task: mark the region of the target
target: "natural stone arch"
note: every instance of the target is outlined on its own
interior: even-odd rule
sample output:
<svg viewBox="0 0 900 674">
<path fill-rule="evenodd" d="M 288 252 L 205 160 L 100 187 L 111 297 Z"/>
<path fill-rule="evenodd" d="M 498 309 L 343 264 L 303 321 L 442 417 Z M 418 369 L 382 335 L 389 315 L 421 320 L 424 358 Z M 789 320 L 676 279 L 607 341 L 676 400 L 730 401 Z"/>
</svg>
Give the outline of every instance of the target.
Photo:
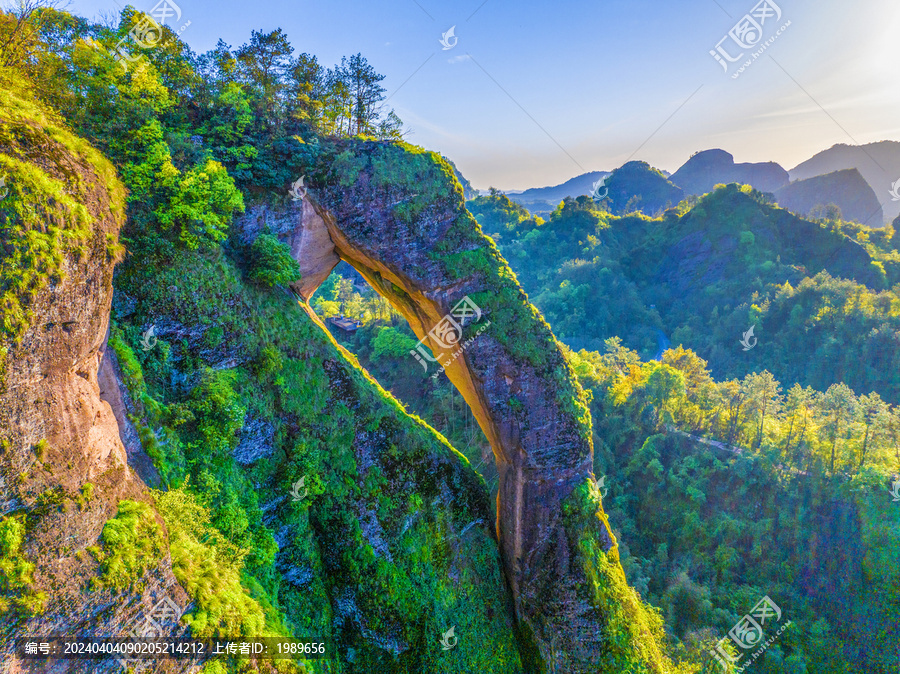
<svg viewBox="0 0 900 674">
<path fill-rule="evenodd" d="M 624 581 L 615 541 L 604 516 L 592 470 L 593 454 L 590 417 L 585 397 L 550 330 L 516 282 L 514 274 L 466 209 L 461 189 L 448 165 L 437 156 L 397 144 L 350 142 L 332 159 L 341 169 L 339 177 L 314 184 L 299 208 L 298 224 L 290 243 L 304 277 L 292 288 L 307 301 L 341 259 L 349 263 L 404 316 L 415 333 L 446 366 L 445 373 L 464 398 L 494 450 L 499 476 L 497 535 L 522 634 L 537 647 L 542 669 L 563 672 L 596 672 L 598 667 L 643 662 L 652 671 L 664 672 L 659 644 L 647 628 L 641 603 Z M 462 342 L 485 328 L 461 353 L 436 341 L 429 333 L 466 296 L 484 310 L 481 322 L 463 328 Z"/>
</svg>

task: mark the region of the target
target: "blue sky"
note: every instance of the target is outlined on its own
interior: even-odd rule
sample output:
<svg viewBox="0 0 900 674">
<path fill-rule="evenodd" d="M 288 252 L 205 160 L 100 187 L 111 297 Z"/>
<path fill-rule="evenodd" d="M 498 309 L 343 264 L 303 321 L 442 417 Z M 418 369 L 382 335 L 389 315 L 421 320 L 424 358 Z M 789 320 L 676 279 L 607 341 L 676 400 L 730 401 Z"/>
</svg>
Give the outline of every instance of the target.
<svg viewBox="0 0 900 674">
<path fill-rule="evenodd" d="M 390 102 L 410 130 L 407 140 L 449 156 L 477 188 L 515 189 L 556 184 L 588 170 L 610 170 L 630 159 L 641 159 L 673 172 L 695 151 L 720 146 L 741 161 L 778 161 L 788 169 L 833 144 L 900 140 L 900 7 L 896 0 L 866 0 L 854 3 L 831 0 L 774 0 L 782 18 L 771 12 L 762 26 L 762 41 L 747 49 L 739 65 L 789 21 L 790 24 L 736 80 L 709 53 L 759 0 L 609 0 L 549 2 L 499 0 L 243 1 L 175 0 L 183 11 L 181 23 L 192 22 L 181 36 L 195 51 L 207 51 L 221 38 L 234 47 L 246 42 L 252 29 L 284 28 L 298 52 L 314 53 L 324 65 L 332 65 L 344 55 L 360 52 L 384 75 Z M 121 10 L 115 0 L 72 0 L 66 9 L 89 18 Z M 441 36 L 453 25 L 458 40 L 450 50 L 442 49 Z M 722 48 L 735 58 L 742 50 L 730 37 Z M 141 0 L 130 4 L 149 12 L 157 0 Z M 752 46 L 756 38 L 744 35 L 745 42 Z"/>
</svg>

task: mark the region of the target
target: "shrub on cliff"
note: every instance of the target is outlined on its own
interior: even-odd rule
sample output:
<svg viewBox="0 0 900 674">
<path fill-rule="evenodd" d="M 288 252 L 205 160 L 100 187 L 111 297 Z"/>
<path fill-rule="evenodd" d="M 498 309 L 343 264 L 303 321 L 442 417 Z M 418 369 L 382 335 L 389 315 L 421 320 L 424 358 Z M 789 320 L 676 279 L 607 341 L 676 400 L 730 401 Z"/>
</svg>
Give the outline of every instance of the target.
<svg viewBox="0 0 900 674">
<path fill-rule="evenodd" d="M 168 528 L 173 573 L 195 601 L 195 608 L 185 618 L 196 638 L 205 638 L 215 636 L 257 636 L 265 632 L 265 616 L 261 607 L 241 585 L 241 575 L 247 551 L 232 544 L 210 525 L 210 512 L 199 503 L 197 498 L 182 490 L 156 493 L 157 507 Z"/>
<path fill-rule="evenodd" d="M 278 284 L 285 285 L 298 281 L 301 277 L 299 263 L 292 257 L 290 249 L 287 245 L 280 242 L 276 236 L 269 234 L 262 234 L 256 238 L 251 247 L 250 254 L 250 279 L 265 286 L 272 287 Z"/>
<path fill-rule="evenodd" d="M 235 435 L 242 428 L 247 410 L 240 395 L 233 388 L 235 377 L 233 372 L 207 369 L 202 372 L 200 382 L 191 395 L 192 408 L 196 417 L 198 430 L 204 439 L 207 452 L 227 452 L 235 442 Z"/>
<path fill-rule="evenodd" d="M 11 618 L 10 613 L 18 613 L 25 616 L 38 615 L 42 613 L 47 601 L 47 595 L 43 592 L 34 592 L 32 587 L 35 564 L 26 560 L 21 550 L 25 537 L 25 526 L 19 518 L 0 518 L 0 618 L 4 624 Z"/>
<path fill-rule="evenodd" d="M 142 502 L 124 500 L 119 503 L 117 515 L 105 523 L 101 537 L 103 544 L 103 550 L 94 549 L 103 567 L 102 582 L 120 591 L 130 586 L 143 576 L 146 571 L 156 567 L 162 556 L 163 533 L 150 506 Z"/>
<path fill-rule="evenodd" d="M 233 214 L 244 210 L 243 198 L 225 168 L 217 162 L 209 160 L 204 164 L 193 168 L 186 173 L 174 179 L 170 201 L 154 213 L 165 230 L 173 227 L 182 243 L 195 250 L 202 245 L 214 245 L 227 239 L 227 230 Z"/>
</svg>

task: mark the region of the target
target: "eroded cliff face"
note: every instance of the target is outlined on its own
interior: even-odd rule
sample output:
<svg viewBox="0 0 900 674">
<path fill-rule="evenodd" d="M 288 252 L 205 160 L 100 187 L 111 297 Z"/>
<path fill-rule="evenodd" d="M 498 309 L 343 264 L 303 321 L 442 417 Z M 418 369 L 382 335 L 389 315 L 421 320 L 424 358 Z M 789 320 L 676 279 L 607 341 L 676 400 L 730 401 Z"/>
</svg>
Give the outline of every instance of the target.
<svg viewBox="0 0 900 674">
<path fill-rule="evenodd" d="M 130 473 L 113 410 L 100 397 L 98 371 L 108 325 L 118 233 L 124 217 L 121 188 L 110 165 L 82 141 L 71 136 L 53 119 L 27 101 L 4 91 L 0 127 L 0 157 L 9 191 L 0 204 L 4 228 L 0 229 L 0 290 L 3 294 L 2 373 L 0 403 L 0 516 L 11 516 L 24 524 L 24 541 L 15 558 L 35 564 L 30 586 L 11 590 L 1 603 L 9 606 L 0 619 L 0 672 L 44 671 L 11 655 L 12 638 L 55 633 L 120 634 L 164 595 L 186 606 L 186 596 L 176 583 L 167 560 L 149 574 L 143 590 L 125 595 L 108 590 L 86 591 L 98 573 L 98 562 L 84 551 L 96 543 L 107 520 L 115 516 L 120 499 L 146 499 L 144 484 Z M 60 661 L 52 671 L 93 671 L 98 662 Z M 84 485 L 91 484 L 89 499 Z"/>
<path fill-rule="evenodd" d="M 640 633 L 643 627 L 613 617 L 635 607 L 636 598 L 625 585 L 613 538 L 600 506 L 592 471 L 591 425 L 585 399 L 548 326 L 530 304 L 495 247 L 466 210 L 461 190 L 448 167 L 438 157 L 392 143 L 350 143 L 335 150 L 332 166 L 338 167 L 337 176 L 323 176 L 297 211 L 293 251 L 316 250 L 315 256 L 298 258 L 306 279 L 324 278 L 334 263 L 334 254 L 350 263 L 401 312 L 469 405 L 494 450 L 500 478 L 497 530 L 506 574 L 523 631 L 536 644 L 544 664 L 551 672 L 597 671 L 598 666 L 641 662 L 652 671 L 661 671 L 663 659 L 651 635 Z M 294 288 L 308 300 L 318 284 L 307 280 Z"/>
<path fill-rule="evenodd" d="M 0 397 L 0 413 L 9 436 L 17 440 L 6 457 L 17 476 L 33 466 L 32 452 L 19 451 L 46 439 L 48 446 L 44 463 L 57 464 L 62 458 L 77 459 L 79 471 L 72 475 L 74 485 L 80 478 L 89 479 L 124 466 L 124 454 L 113 416 L 98 396 L 97 370 L 108 323 L 115 245 L 122 219 L 121 209 L 116 214 L 110 193 L 88 157 L 77 155 L 60 141 L 36 138 L 45 134 L 37 122 L 13 119 L 3 124 L 10 140 L 2 147 L 6 166 L 22 170 L 8 177 L 12 191 L 2 202 L 6 227 L 4 265 L 7 276 L 31 277 L 31 288 L 19 292 L 26 328 L 15 335 L 6 320 L 4 384 Z M 73 213 L 62 206 L 29 215 L 31 202 L 56 196 L 33 193 L 33 183 L 44 182 L 77 193 L 77 205 L 86 209 L 86 213 Z M 89 231 L 67 250 L 68 236 L 78 236 L 78 224 Z M 14 282 L 10 277 L 3 290 L 14 296 Z M 5 310 L 19 309 L 7 298 Z M 13 268 L 14 261 L 24 260 L 26 265 Z M 57 266 L 47 257 L 59 257 Z M 43 234 L 49 241 L 33 240 Z M 75 218 L 88 220 L 74 224 Z"/>
</svg>

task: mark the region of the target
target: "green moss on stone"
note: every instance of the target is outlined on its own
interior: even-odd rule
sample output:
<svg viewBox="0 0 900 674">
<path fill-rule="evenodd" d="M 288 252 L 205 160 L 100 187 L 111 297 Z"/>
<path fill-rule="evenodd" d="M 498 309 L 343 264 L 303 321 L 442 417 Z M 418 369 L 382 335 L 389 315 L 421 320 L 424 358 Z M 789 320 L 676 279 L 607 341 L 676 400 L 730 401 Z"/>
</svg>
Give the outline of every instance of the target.
<svg viewBox="0 0 900 674">
<path fill-rule="evenodd" d="M 628 584 L 620 562 L 618 548 L 614 537 L 610 549 L 604 550 L 601 544 L 604 529 L 611 531 L 607 517 L 602 508 L 599 490 L 593 480 L 587 480 L 576 488 L 564 504 L 564 515 L 567 530 L 575 540 L 580 558 L 578 562 L 586 578 L 590 591 L 589 602 L 605 616 L 608 647 L 598 665 L 598 671 L 631 672 L 635 674 L 666 674 L 677 670 L 662 650 L 665 639 L 663 622 L 658 610 L 642 602 L 640 596 Z"/>
<path fill-rule="evenodd" d="M 60 280 L 66 257 L 82 258 L 94 238 L 95 215 L 87 208 L 94 200 L 95 180 L 106 193 L 109 207 L 117 220 L 124 219 L 124 188 L 119 181 L 111 164 L 85 141 L 72 134 L 60 119 L 32 100 L 5 74 L 0 79 L 0 175 L 4 182 L 0 204 L 0 246 L 5 250 L 0 266 L 0 377 L 4 370 L 3 362 L 10 346 L 17 344 L 31 321 L 33 301 L 47 286 Z M 30 160 L 37 146 L 50 163 L 39 165 Z M 82 164 L 89 166 L 95 176 L 83 175 Z M 118 249 L 114 241 L 106 241 L 107 249 L 114 252 Z"/>
</svg>

